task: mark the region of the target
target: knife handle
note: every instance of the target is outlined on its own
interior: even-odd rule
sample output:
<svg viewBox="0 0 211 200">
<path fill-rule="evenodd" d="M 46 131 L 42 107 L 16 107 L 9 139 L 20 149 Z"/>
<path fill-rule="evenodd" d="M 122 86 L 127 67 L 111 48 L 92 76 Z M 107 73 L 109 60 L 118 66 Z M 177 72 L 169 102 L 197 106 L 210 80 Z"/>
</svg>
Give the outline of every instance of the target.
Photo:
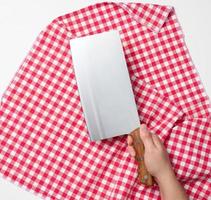
<svg viewBox="0 0 211 200">
<path fill-rule="evenodd" d="M 136 153 L 135 158 L 135 159 L 138 163 L 138 180 L 142 183 L 147 186 L 153 186 L 154 182 L 154 180 L 153 178 L 147 170 L 147 169 L 144 162 L 144 145 L 140 137 L 140 128 L 137 128 L 129 134 L 132 138 L 133 139 L 133 143 L 132 144 L 134 148 Z"/>
</svg>

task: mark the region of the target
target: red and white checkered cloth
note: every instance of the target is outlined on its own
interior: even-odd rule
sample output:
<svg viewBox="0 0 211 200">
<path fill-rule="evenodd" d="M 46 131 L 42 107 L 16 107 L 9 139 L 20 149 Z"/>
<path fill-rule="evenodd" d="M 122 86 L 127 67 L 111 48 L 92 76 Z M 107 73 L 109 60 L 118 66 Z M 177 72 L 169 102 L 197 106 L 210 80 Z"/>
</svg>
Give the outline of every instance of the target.
<svg viewBox="0 0 211 200">
<path fill-rule="evenodd" d="M 82 110 L 73 67 L 69 41 L 70 39 L 115 29 L 119 31 L 132 83 L 141 123 L 146 123 L 150 130 L 160 136 L 168 150 L 175 171 L 178 178 L 184 186 L 191 199 L 209 199 L 211 189 L 211 168 L 210 154 L 211 144 L 211 113 L 209 99 L 206 94 L 186 46 L 183 33 L 179 24 L 173 7 L 138 3 L 108 2 L 101 2 L 59 17 L 52 21 L 40 34 L 3 95 L 0 111 L 0 173 L 13 182 L 47 199 L 82 199 L 107 200 L 160 199 L 158 186 L 146 188 L 137 181 L 137 166 L 134 160 L 127 151 L 126 135 L 96 142 L 90 141 Z"/>
</svg>

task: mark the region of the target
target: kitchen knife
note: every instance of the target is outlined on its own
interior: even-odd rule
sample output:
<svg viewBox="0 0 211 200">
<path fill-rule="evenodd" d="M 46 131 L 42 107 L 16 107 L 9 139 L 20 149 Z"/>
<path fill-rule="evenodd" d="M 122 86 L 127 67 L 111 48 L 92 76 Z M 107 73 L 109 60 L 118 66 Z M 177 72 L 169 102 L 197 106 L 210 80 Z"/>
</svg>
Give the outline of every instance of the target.
<svg viewBox="0 0 211 200">
<path fill-rule="evenodd" d="M 95 141 L 105 139 L 130 133 L 130 134 L 133 139 L 133 145 L 136 152 L 136 156 L 135 158 L 138 163 L 138 179 L 146 185 L 150 186 L 154 183 L 152 177 L 148 172 L 144 163 L 144 146 L 139 135 L 139 130 L 140 122 L 128 71 L 121 42 L 121 39 L 118 30 L 113 30 L 105 32 L 90 35 L 76 38 L 70 40 L 70 49 L 72 54 L 73 66 L 84 115 L 90 138 L 90 139 Z"/>
</svg>

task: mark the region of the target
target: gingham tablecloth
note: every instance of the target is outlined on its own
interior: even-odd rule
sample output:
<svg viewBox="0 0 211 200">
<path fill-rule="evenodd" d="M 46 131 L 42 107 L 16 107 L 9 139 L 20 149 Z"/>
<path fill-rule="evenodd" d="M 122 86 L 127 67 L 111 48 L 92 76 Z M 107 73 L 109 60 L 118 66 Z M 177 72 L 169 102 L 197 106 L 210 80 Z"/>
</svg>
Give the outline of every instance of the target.
<svg viewBox="0 0 211 200">
<path fill-rule="evenodd" d="M 28 190 L 33 192 L 44 198 L 53 200 L 82 199 L 107 200 L 160 199 L 158 186 L 146 188 L 137 181 L 136 164 L 134 160 L 127 151 L 126 135 L 96 142 L 90 140 L 81 105 L 71 57 L 69 39 L 89 35 L 114 29 L 119 31 L 131 79 L 141 123 L 146 123 L 150 130 L 160 136 L 168 150 L 176 175 L 184 186 L 191 199 L 209 199 L 211 190 L 210 183 L 211 116 L 210 103 L 185 43 L 184 36 L 173 7 L 136 3 L 127 3 L 101 2 L 56 18 L 39 35 L 4 94 L 1 102 L 0 115 L 0 173 L 6 178 Z"/>
</svg>

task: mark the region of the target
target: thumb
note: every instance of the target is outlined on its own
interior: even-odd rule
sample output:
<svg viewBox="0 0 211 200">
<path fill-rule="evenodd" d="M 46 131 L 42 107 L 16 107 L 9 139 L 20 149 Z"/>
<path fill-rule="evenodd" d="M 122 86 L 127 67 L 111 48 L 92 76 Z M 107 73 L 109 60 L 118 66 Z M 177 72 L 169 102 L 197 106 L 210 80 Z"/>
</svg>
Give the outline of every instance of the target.
<svg viewBox="0 0 211 200">
<path fill-rule="evenodd" d="M 145 124 L 141 124 L 140 129 L 140 136 L 143 142 L 144 146 L 146 150 L 149 149 L 153 148 L 154 146 L 153 140 L 150 132 L 147 128 Z"/>
</svg>

